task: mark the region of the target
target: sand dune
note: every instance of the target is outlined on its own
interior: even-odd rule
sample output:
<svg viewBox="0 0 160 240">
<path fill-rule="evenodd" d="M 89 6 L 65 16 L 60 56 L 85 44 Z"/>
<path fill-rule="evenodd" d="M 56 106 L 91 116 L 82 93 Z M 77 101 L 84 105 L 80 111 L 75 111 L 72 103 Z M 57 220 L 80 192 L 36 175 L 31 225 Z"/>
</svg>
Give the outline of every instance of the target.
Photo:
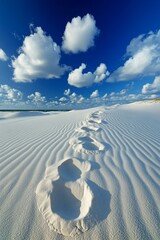
<svg viewBox="0 0 160 240">
<path fill-rule="evenodd" d="M 0 120 L 12 118 L 28 117 L 43 116 L 51 114 L 57 114 L 61 112 L 42 112 L 38 111 L 40 112 L 36 111 L 38 112 L 30 111 L 24 111 L 18 112 L 12 111 L 14 112 L 0 112 Z"/>
<path fill-rule="evenodd" d="M 5 113 L 0 113 L 0 137 L 0 240 L 14 239 L 18 240 L 27 239 L 51 240 L 55 239 L 106 240 L 142 239 L 146 240 L 150 239 L 159 240 L 160 232 L 160 103 L 149 102 L 137 103 L 119 106 L 105 107 L 54 114 L 25 117 L 18 116 L 14 117 Z"/>
</svg>

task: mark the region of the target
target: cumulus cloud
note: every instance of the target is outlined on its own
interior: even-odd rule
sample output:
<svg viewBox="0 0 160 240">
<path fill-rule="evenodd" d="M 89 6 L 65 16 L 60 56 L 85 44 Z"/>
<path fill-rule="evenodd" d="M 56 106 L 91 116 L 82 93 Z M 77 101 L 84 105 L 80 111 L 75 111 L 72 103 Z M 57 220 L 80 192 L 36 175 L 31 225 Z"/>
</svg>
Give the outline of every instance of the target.
<svg viewBox="0 0 160 240">
<path fill-rule="evenodd" d="M 61 102 L 63 102 L 67 100 L 65 97 L 62 97 L 58 100 Z"/>
<path fill-rule="evenodd" d="M 34 93 L 30 94 L 32 95 L 27 96 L 28 100 L 33 103 L 35 104 L 44 103 L 46 102 L 46 97 L 41 95 L 41 93 L 40 92 L 36 92 Z"/>
<path fill-rule="evenodd" d="M 16 89 L 12 88 L 7 85 L 0 85 L 0 98 L 3 103 L 3 101 L 12 102 L 16 102 L 22 100 L 23 95 L 22 92 Z"/>
<path fill-rule="evenodd" d="M 68 79 L 68 83 L 71 85 L 79 88 L 84 87 L 91 86 L 93 84 L 94 80 L 94 76 L 91 72 L 83 73 L 82 74 L 83 70 L 87 67 L 86 66 L 83 62 L 80 67 L 74 70 L 69 74 Z"/>
<path fill-rule="evenodd" d="M 81 103 L 85 101 L 85 98 L 82 96 L 80 96 L 77 102 L 77 103 Z"/>
<path fill-rule="evenodd" d="M 13 75 L 13 80 L 16 82 L 31 82 L 34 80 L 38 78 L 43 78 L 47 79 L 58 78 L 64 73 L 67 67 L 65 66 L 60 66 L 60 57 L 61 59 L 60 47 L 54 42 L 53 41 L 51 37 L 46 35 L 46 34 L 42 29 L 41 27 L 34 28 L 34 32 L 24 38 L 23 44 L 21 48 L 19 50 L 19 55 L 16 59 L 16 56 L 12 61 L 12 66 L 14 70 Z"/>
<path fill-rule="evenodd" d="M 109 76 L 110 73 L 109 72 L 107 69 L 107 66 L 103 63 L 101 63 L 99 67 L 97 67 L 96 71 L 94 73 L 95 77 L 94 82 L 97 83 L 102 81 L 108 76 Z"/>
<path fill-rule="evenodd" d="M 99 31 L 97 27 L 96 26 L 96 21 L 95 21 L 93 16 L 89 14 L 88 14 L 81 18 L 80 16 L 79 16 L 72 19 L 72 21 L 67 23 L 64 33 L 63 37 L 62 48 L 65 52 L 73 52 L 71 53 L 86 52 L 90 47 L 94 46 L 94 40 L 97 34 L 98 36 L 99 32 Z"/>
<path fill-rule="evenodd" d="M 160 93 L 160 76 L 157 76 L 157 78 L 156 76 L 153 82 L 153 83 L 150 84 L 150 83 L 145 84 L 142 89 L 142 92 L 143 94 L 147 94 Z"/>
<path fill-rule="evenodd" d="M 64 91 L 64 95 L 66 95 L 66 96 L 70 94 L 71 90 L 70 92 L 70 89 L 68 89 Z"/>
<path fill-rule="evenodd" d="M 91 86 L 93 83 L 97 83 L 103 81 L 109 73 L 105 64 L 103 63 L 101 63 L 99 67 L 98 66 L 96 70 L 93 74 L 92 72 L 83 73 L 83 70 L 86 69 L 86 64 L 82 63 L 80 67 L 76 69 L 75 69 L 70 73 L 69 74 L 68 79 L 68 83 L 73 86 L 78 87 L 78 88 Z"/>
<path fill-rule="evenodd" d="M 85 99 L 81 94 L 79 95 L 74 92 L 72 94 L 68 95 L 69 99 L 68 98 L 68 103 L 74 104 L 74 105 L 82 103 Z"/>
<path fill-rule="evenodd" d="M 7 61 L 8 59 L 8 58 L 5 52 L 1 49 L 0 50 L 0 60 L 3 61 Z"/>
<path fill-rule="evenodd" d="M 103 100 L 107 99 L 108 94 L 106 94 L 108 93 L 104 94 L 102 98 Z"/>
<path fill-rule="evenodd" d="M 71 94 L 70 97 L 71 98 L 75 98 L 77 95 L 75 92 Z"/>
<path fill-rule="evenodd" d="M 160 40 L 159 42 L 160 36 L 160 29 L 159 31 L 155 33 L 151 32 L 147 35 L 141 35 L 131 41 L 128 47 L 127 46 L 126 56 L 129 57 L 126 61 L 123 66 L 120 67 L 111 74 L 107 81 L 110 82 L 122 81 L 126 81 L 134 79 L 140 77 L 151 75 L 155 75 L 160 74 Z"/>
<path fill-rule="evenodd" d="M 94 90 L 90 96 L 90 98 L 95 98 L 99 97 L 99 93 L 98 90 L 95 90 L 95 92 Z"/>
<path fill-rule="evenodd" d="M 148 94 L 143 94 L 140 92 L 136 94 L 130 93 L 130 90 L 128 89 L 123 89 L 117 92 L 112 92 L 108 94 L 107 93 L 102 96 L 99 94 L 98 90 L 93 91 L 89 97 L 85 96 L 85 97 L 74 92 L 66 96 L 64 100 L 63 97 L 59 99 L 57 106 L 62 107 L 68 109 L 80 109 L 93 107 L 100 106 L 104 105 L 109 106 L 116 104 L 124 104 L 133 102 L 138 101 L 150 99 L 153 99 L 160 96 L 157 94 L 152 93 L 147 95 Z"/>
</svg>

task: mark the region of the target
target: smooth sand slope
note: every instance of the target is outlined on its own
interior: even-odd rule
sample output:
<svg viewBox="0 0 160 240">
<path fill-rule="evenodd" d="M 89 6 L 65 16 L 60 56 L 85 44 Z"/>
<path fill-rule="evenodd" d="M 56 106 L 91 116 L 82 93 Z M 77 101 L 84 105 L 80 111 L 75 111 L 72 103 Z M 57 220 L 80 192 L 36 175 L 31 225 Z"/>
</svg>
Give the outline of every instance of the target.
<svg viewBox="0 0 160 240">
<path fill-rule="evenodd" d="M 159 240 L 160 236 L 160 102 L 148 102 L 109 107 L 102 107 L 84 110 L 56 113 L 28 113 L 0 113 L 0 240 L 53 240 L 57 239 L 102 240 L 111 239 L 115 240 L 136 239 L 146 240 L 150 239 Z"/>
</svg>

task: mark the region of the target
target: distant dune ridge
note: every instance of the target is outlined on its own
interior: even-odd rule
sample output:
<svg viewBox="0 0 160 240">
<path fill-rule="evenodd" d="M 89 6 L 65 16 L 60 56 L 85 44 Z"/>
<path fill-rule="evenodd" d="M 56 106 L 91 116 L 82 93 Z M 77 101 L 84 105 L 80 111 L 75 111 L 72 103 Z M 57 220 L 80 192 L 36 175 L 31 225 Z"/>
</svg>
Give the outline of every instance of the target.
<svg viewBox="0 0 160 240">
<path fill-rule="evenodd" d="M 0 112 L 0 119 L 0 235 L 0 240 L 17 239 L 15 240 L 30 239 L 60 240 L 65 239 L 99 240 L 103 239 L 122 240 L 126 239 L 159 240 L 160 232 L 160 101 L 146 101 L 118 106 L 104 107 L 66 112 L 34 113 L 12 113 Z"/>
</svg>

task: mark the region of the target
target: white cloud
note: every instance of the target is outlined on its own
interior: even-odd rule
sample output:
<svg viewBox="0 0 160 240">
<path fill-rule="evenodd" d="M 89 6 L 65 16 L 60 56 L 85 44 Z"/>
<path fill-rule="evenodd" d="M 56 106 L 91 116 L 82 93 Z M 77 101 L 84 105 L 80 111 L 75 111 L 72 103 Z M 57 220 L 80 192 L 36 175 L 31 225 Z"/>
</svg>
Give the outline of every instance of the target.
<svg viewBox="0 0 160 240">
<path fill-rule="evenodd" d="M 16 89 L 12 88 L 7 85 L 0 85 L 0 98 L 2 102 L 6 102 L 4 101 L 11 102 L 16 102 L 21 100 L 23 96 L 22 92 Z"/>
<path fill-rule="evenodd" d="M 86 64 L 82 63 L 80 67 L 76 69 L 75 69 L 70 73 L 69 74 L 68 79 L 68 83 L 73 86 L 78 87 L 78 88 L 91 86 L 93 83 L 97 83 L 102 81 L 109 73 L 105 64 L 103 63 L 101 63 L 99 67 L 98 66 L 96 70 L 93 74 L 92 72 L 83 73 L 83 70 L 86 69 Z"/>
<path fill-rule="evenodd" d="M 40 92 L 36 92 L 26 97 L 30 100 L 29 101 L 35 104 L 44 103 L 46 102 L 46 97 L 41 95 L 41 93 Z"/>
<path fill-rule="evenodd" d="M 107 66 L 103 63 L 101 63 L 99 67 L 97 67 L 96 71 L 94 73 L 95 77 L 96 75 L 94 82 L 97 83 L 103 81 L 108 75 L 109 77 L 110 72 L 109 74 L 109 71 L 107 71 Z"/>
<path fill-rule="evenodd" d="M 160 36 L 160 30 L 156 33 L 151 32 L 147 35 L 141 35 L 136 38 L 132 40 L 127 48 L 126 56 L 130 57 L 129 58 L 124 64 L 124 65 L 120 67 L 111 74 L 107 81 L 109 82 L 122 81 L 126 81 L 145 76 L 152 75 L 160 74 L 160 40 L 159 42 Z"/>
<path fill-rule="evenodd" d="M 64 91 L 64 95 L 68 96 L 70 93 L 71 92 L 70 89 L 68 89 Z"/>
<path fill-rule="evenodd" d="M 34 32 L 24 38 L 23 44 L 21 48 L 19 50 L 19 55 L 18 57 L 13 59 L 12 62 L 12 66 L 14 69 L 13 80 L 16 82 L 31 82 L 36 79 L 39 78 L 51 79 L 60 77 L 65 71 L 67 67 L 65 66 L 60 66 L 59 64 L 61 56 L 60 49 L 60 47 L 54 42 L 53 41 L 51 37 L 46 35 L 46 34 L 42 29 L 41 27 L 37 27 L 34 31 Z"/>
<path fill-rule="evenodd" d="M 122 89 L 120 92 L 120 95 L 122 95 L 126 94 L 127 90 L 126 89 Z"/>
<path fill-rule="evenodd" d="M 102 99 L 105 100 L 107 98 L 108 94 L 107 93 L 103 95 Z"/>
<path fill-rule="evenodd" d="M 90 72 L 84 73 L 83 75 L 82 71 L 86 68 L 86 66 L 83 62 L 80 67 L 74 70 L 70 73 L 69 74 L 68 79 L 68 83 L 71 85 L 79 88 L 84 87 L 91 86 L 93 84 L 94 80 L 94 75 Z"/>
<path fill-rule="evenodd" d="M 75 98 L 77 95 L 75 92 L 70 95 L 71 98 Z"/>
<path fill-rule="evenodd" d="M 94 90 L 90 96 L 90 98 L 95 98 L 99 97 L 99 93 L 98 90 L 95 90 L 95 92 Z"/>
<path fill-rule="evenodd" d="M 65 97 L 62 97 L 58 100 L 61 102 L 63 102 L 67 100 Z"/>
<path fill-rule="evenodd" d="M 8 58 L 5 52 L 1 49 L 0 50 L 0 60 L 5 61 L 9 60 L 8 59 Z"/>
<path fill-rule="evenodd" d="M 81 103 L 85 101 L 85 98 L 82 96 L 80 96 L 79 101 L 78 99 L 77 103 Z"/>
<path fill-rule="evenodd" d="M 160 93 L 160 76 L 157 76 L 157 78 L 156 76 L 153 82 L 153 83 L 150 84 L 148 83 L 143 86 L 142 91 L 143 94 L 147 94 Z"/>
<path fill-rule="evenodd" d="M 95 36 L 99 34 L 99 31 L 96 26 L 96 21 L 95 21 L 93 16 L 89 14 L 87 14 L 82 18 L 79 16 L 72 19 L 72 21 L 67 23 L 64 33 L 62 45 L 62 49 L 66 52 L 78 53 L 79 52 L 86 52 L 90 47 L 94 46 L 94 42 Z"/>
<path fill-rule="evenodd" d="M 74 92 L 70 95 L 69 96 L 69 102 L 67 102 L 75 105 L 77 104 L 81 104 L 85 99 L 82 95 L 79 95 Z"/>
</svg>

